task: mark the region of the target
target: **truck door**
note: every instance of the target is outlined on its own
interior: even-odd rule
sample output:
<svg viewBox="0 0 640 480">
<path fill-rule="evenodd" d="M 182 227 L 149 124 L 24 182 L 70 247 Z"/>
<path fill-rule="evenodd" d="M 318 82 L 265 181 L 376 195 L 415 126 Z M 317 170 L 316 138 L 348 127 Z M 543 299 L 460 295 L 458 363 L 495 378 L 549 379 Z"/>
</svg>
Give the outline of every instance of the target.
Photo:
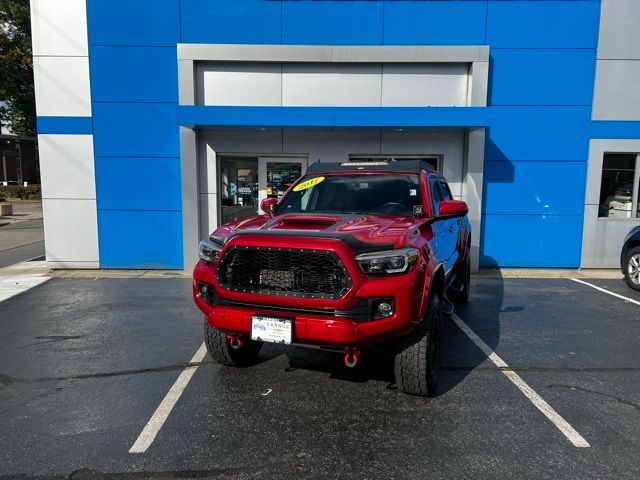
<svg viewBox="0 0 640 480">
<path fill-rule="evenodd" d="M 447 266 L 447 253 L 449 249 L 448 242 L 449 237 L 447 230 L 446 220 L 436 220 L 433 221 L 432 227 L 434 234 L 434 242 L 438 260 L 443 261 L 446 272 Z M 439 210 L 439 203 L 443 200 L 442 191 L 437 177 L 433 176 L 429 176 L 429 187 L 433 209 L 433 213 L 434 217 L 437 217 Z"/>
<path fill-rule="evenodd" d="M 437 238 L 436 242 L 438 249 L 438 257 L 443 261 L 445 269 L 445 275 L 449 274 L 457 259 L 457 254 L 456 250 L 459 228 L 458 219 L 449 219 L 435 220 L 433 224 L 434 232 Z M 452 199 L 451 193 L 445 181 L 434 175 L 430 177 L 430 187 L 435 217 L 439 212 L 439 201 Z"/>
<path fill-rule="evenodd" d="M 461 218 L 451 218 L 444 221 L 445 225 L 445 234 L 447 238 L 444 244 L 446 244 L 446 251 L 445 255 L 447 258 L 446 267 L 446 275 L 454 267 L 459 257 L 459 253 L 457 248 L 460 231 Z M 453 200 L 449 187 L 444 179 L 439 179 L 439 183 L 441 188 L 442 198 L 445 200 Z"/>
</svg>

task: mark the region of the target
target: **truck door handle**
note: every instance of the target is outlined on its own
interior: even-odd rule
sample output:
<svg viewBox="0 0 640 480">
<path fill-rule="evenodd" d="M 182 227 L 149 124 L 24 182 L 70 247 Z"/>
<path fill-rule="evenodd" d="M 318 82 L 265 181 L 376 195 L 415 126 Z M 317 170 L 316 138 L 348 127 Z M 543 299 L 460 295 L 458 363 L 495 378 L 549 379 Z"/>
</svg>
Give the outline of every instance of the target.
<svg viewBox="0 0 640 480">
<path fill-rule="evenodd" d="M 451 224 L 448 229 L 448 230 L 450 233 L 453 232 L 454 228 L 453 224 L 452 226 Z"/>
</svg>

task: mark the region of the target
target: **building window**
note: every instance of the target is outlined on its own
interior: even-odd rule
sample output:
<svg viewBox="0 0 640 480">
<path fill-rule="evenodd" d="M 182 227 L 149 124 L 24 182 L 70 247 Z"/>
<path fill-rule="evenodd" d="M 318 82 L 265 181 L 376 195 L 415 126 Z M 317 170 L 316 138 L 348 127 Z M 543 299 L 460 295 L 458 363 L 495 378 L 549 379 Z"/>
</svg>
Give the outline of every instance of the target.
<svg viewBox="0 0 640 480">
<path fill-rule="evenodd" d="M 640 199 L 639 195 L 640 173 L 640 154 L 618 153 L 604 153 L 600 195 L 599 217 L 608 218 L 625 219 L 640 218 Z"/>
</svg>

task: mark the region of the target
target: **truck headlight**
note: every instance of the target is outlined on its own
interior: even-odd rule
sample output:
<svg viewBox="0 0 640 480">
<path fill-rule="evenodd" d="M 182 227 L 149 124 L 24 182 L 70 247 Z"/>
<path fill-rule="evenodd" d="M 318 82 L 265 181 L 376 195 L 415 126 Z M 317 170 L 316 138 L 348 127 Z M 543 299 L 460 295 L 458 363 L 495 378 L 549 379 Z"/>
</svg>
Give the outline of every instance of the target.
<svg viewBox="0 0 640 480">
<path fill-rule="evenodd" d="M 199 243 L 199 258 L 205 262 L 210 264 L 214 263 L 223 247 L 209 240 L 204 240 Z"/>
<path fill-rule="evenodd" d="M 418 250 L 414 248 L 409 247 L 401 249 L 361 254 L 356 257 L 356 260 L 363 272 L 367 274 L 390 274 L 403 273 L 409 271 L 416 263 L 418 259 Z"/>
</svg>

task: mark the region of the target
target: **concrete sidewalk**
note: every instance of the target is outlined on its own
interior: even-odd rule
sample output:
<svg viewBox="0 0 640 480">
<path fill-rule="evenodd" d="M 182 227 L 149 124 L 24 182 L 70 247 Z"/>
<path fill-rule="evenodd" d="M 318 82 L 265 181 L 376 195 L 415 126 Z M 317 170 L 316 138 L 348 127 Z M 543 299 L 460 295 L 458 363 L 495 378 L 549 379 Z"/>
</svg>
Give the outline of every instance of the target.
<svg viewBox="0 0 640 480">
<path fill-rule="evenodd" d="M 535 268 L 523 269 L 509 268 L 497 269 L 488 268 L 482 269 L 477 273 L 477 276 L 499 278 L 528 278 L 532 279 L 539 278 L 570 278 L 593 279 L 620 279 L 624 277 L 619 269 L 539 269 Z"/>
<path fill-rule="evenodd" d="M 29 262 L 23 262 L 0 269 L 0 302 L 1 302 L 26 291 L 50 279 L 47 275 L 49 271 L 45 261 L 33 261 Z"/>
<path fill-rule="evenodd" d="M 569 278 L 592 279 L 622 279 L 622 273 L 616 269 L 482 269 L 473 276 L 488 278 Z M 191 278 L 191 270 L 186 271 L 174 270 L 119 270 L 96 269 L 92 270 L 52 270 L 49 276 L 61 278 L 89 279 L 108 278 Z"/>
</svg>

